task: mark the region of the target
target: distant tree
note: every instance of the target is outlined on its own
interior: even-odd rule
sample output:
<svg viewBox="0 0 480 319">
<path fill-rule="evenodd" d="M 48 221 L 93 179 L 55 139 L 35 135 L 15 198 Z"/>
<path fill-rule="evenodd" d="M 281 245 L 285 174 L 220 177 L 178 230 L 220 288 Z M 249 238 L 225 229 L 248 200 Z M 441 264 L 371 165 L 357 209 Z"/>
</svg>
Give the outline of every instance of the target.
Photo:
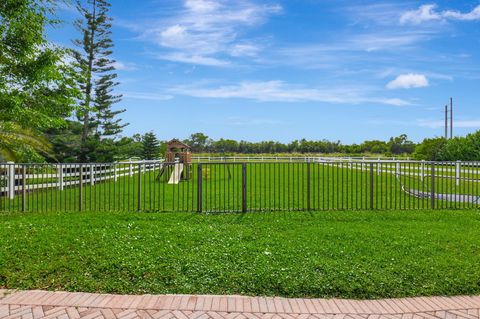
<svg viewBox="0 0 480 319">
<path fill-rule="evenodd" d="M 360 143 L 360 149 L 362 153 L 363 153 L 384 154 L 388 152 L 389 149 L 386 142 L 377 140 L 372 140 L 368 141 L 364 141 L 361 145 Z"/>
<path fill-rule="evenodd" d="M 151 160 L 156 159 L 159 157 L 160 153 L 160 143 L 156 136 L 153 132 L 148 132 L 142 136 L 142 158 L 147 160 Z"/>
<path fill-rule="evenodd" d="M 437 138 L 426 138 L 420 143 L 416 145 L 413 155 L 414 158 L 420 160 L 426 160 L 431 161 L 440 160 L 440 155 L 447 141 L 444 137 L 439 137 Z"/>
<path fill-rule="evenodd" d="M 202 152 L 207 151 L 211 144 L 211 141 L 208 136 L 202 133 L 193 133 L 195 134 L 191 134 L 190 138 L 186 140 L 187 144 L 190 146 L 193 152 Z"/>
<path fill-rule="evenodd" d="M 439 152 L 439 156 L 440 160 L 451 161 L 455 161 L 459 160 L 464 161 L 480 161 L 480 131 L 477 132 L 469 134 L 465 137 L 456 137 L 452 139 L 447 140 L 444 146 Z"/>
<path fill-rule="evenodd" d="M 69 162 L 77 162 L 79 161 L 81 141 L 82 126 L 81 123 L 74 121 L 67 121 L 67 123 L 64 127 L 60 128 L 56 128 L 50 129 L 46 131 L 45 135 L 52 145 L 52 156 L 48 157 L 48 161 Z"/>
<path fill-rule="evenodd" d="M 123 137 L 116 141 L 115 145 L 116 149 L 116 153 L 115 155 L 118 160 L 123 160 L 131 158 L 142 158 L 143 154 L 142 136 L 139 134 L 135 134 L 131 137 Z"/>
<path fill-rule="evenodd" d="M 78 119 L 82 122 L 83 128 L 81 138 L 81 161 L 93 160 L 95 149 L 89 149 L 97 143 L 88 140 L 93 138 L 98 140 L 104 137 L 111 137 L 120 133 L 125 125 L 116 117 L 125 111 L 124 109 L 113 111 L 112 106 L 121 100 L 121 95 L 114 95 L 113 91 L 118 82 L 114 81 L 117 77 L 114 66 L 114 60 L 110 58 L 114 44 L 111 38 L 111 19 L 108 15 L 110 4 L 105 0 L 77 0 L 77 9 L 83 17 L 75 22 L 75 26 L 81 34 L 81 39 L 73 40 L 79 49 L 73 52 L 78 72 L 78 83 L 81 90 L 80 108 L 77 112 Z"/>
<path fill-rule="evenodd" d="M 45 31 L 46 26 L 58 22 L 49 17 L 55 10 L 54 1 L 42 0 L 35 1 L 27 0 L 1 0 L 0 5 L 0 127 L 1 135 L 0 150 L 4 158 L 15 159 L 36 151 L 44 154 L 50 146 L 42 137 L 41 131 L 47 129 L 64 125 L 64 118 L 70 115 L 75 103 L 76 92 L 72 75 L 72 71 L 63 61 L 65 54 L 64 50 L 53 45 L 46 40 Z"/>
<path fill-rule="evenodd" d="M 395 137 L 390 138 L 390 139 L 387 145 L 388 145 L 390 152 L 397 155 L 402 154 L 412 154 L 415 149 L 415 145 L 412 141 L 408 140 L 408 138 L 406 134 L 402 134 L 401 136 Z"/>
<path fill-rule="evenodd" d="M 212 143 L 212 147 L 216 152 L 221 153 L 231 153 L 238 152 L 238 142 L 234 140 L 228 139 L 221 139 Z"/>
</svg>

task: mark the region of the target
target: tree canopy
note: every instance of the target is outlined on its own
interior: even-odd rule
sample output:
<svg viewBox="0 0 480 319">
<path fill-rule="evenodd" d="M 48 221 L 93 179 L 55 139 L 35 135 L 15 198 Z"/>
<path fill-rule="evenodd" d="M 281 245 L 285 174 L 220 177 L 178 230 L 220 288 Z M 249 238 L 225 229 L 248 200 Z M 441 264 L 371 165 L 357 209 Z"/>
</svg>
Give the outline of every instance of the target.
<svg viewBox="0 0 480 319">
<path fill-rule="evenodd" d="M 61 126 L 65 124 L 65 118 L 70 116 L 75 104 L 75 98 L 78 92 L 75 87 L 72 69 L 63 61 L 67 51 L 48 42 L 45 35 L 45 29 L 47 25 L 57 23 L 50 16 L 55 11 L 54 1 L 42 0 L 35 1 L 27 0 L 1 0 L 0 5 L 0 121 L 4 130 L 8 127 L 11 134 L 4 135 L 4 141 L 0 145 L 5 157 L 7 153 L 11 157 L 19 157 L 35 151 L 45 152 L 48 148 L 38 132 L 42 130 Z"/>
</svg>

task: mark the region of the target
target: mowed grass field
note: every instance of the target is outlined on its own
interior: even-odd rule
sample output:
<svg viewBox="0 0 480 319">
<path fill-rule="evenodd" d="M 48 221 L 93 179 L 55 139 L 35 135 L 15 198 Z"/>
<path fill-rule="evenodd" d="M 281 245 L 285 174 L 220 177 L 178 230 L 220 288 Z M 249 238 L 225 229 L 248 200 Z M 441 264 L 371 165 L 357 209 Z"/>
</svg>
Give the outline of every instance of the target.
<svg viewBox="0 0 480 319">
<path fill-rule="evenodd" d="M 245 200 L 248 211 L 278 211 L 390 209 L 425 209 L 431 207 L 431 200 L 427 198 L 423 199 L 412 196 L 403 191 L 407 189 L 430 193 L 432 182 L 427 168 L 423 181 L 416 170 L 406 165 L 401 167 L 401 172 L 412 175 L 395 175 L 395 164 L 378 166 L 365 164 L 362 171 L 361 165 L 317 163 L 247 163 L 245 173 Z M 0 198 L 0 211 L 21 211 L 24 206 L 26 211 L 73 211 L 82 209 L 88 211 L 197 211 L 199 207 L 198 192 L 199 164 L 193 164 L 189 169 L 189 178 L 176 185 L 167 184 L 171 171 L 166 172 L 159 178 L 160 166 L 143 174 L 117 178 L 116 183 L 111 178 L 91 185 L 87 180 L 83 185 L 80 205 L 80 189 L 78 185 L 68 186 L 62 191 L 55 187 L 27 192 L 24 202 L 20 192 L 12 201 L 4 196 Z M 201 193 L 201 208 L 203 212 L 242 211 L 242 165 L 238 163 L 228 164 L 202 164 Z M 480 192 L 480 183 L 476 180 L 461 180 L 458 187 L 453 177 L 440 177 L 442 172 L 437 170 L 435 180 L 435 191 L 439 193 L 452 193 L 478 196 Z M 435 208 L 469 208 L 478 207 L 478 203 L 450 202 L 436 200 Z M 111 177 L 111 174 L 97 177 Z M 44 183 L 41 178 L 37 183 Z"/>
<path fill-rule="evenodd" d="M 476 210 L 452 211 L 366 211 L 288 212 L 229 214 L 106 212 L 34 213 L 0 213 L 0 288 L 35 289 L 120 293 L 237 294 L 300 297 L 331 297 L 370 298 L 433 295 L 480 294 L 480 212 Z"/>
</svg>

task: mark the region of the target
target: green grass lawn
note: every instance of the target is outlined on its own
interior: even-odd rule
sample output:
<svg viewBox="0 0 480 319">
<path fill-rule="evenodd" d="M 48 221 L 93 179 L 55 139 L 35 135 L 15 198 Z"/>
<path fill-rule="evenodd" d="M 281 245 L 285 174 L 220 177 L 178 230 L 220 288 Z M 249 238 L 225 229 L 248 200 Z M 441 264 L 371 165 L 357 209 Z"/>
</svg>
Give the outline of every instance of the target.
<svg viewBox="0 0 480 319">
<path fill-rule="evenodd" d="M 0 288 L 39 289 L 97 292 L 136 293 L 235 294 L 301 297 L 335 297 L 366 298 L 435 295 L 480 294 L 480 212 L 475 210 L 460 211 L 429 211 L 319 212 L 224 214 L 160 213 L 5 213 L 0 215 Z"/>
</svg>

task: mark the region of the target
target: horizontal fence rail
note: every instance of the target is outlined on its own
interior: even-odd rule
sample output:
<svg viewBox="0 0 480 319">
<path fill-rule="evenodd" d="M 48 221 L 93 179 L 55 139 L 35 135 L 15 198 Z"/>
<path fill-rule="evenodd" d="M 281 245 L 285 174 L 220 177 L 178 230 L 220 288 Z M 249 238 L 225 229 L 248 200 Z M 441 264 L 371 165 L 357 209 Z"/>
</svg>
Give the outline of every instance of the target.
<svg viewBox="0 0 480 319">
<path fill-rule="evenodd" d="M 327 159 L 312 158 L 299 161 L 264 161 L 242 162 L 222 160 L 187 164 L 156 161 L 68 164 L 22 164 L 8 163 L 0 164 L 0 211 L 19 211 L 29 212 L 44 211 L 139 211 L 230 212 L 358 210 L 478 208 L 480 203 L 480 162 L 438 162 L 347 159 Z"/>
<path fill-rule="evenodd" d="M 201 163 L 206 162 L 275 162 L 312 162 L 335 161 L 410 161 L 410 158 L 401 159 L 394 157 L 373 157 L 369 156 L 359 157 L 338 157 L 330 156 L 332 157 L 312 156 L 193 156 L 192 158 L 193 162 Z"/>
</svg>

